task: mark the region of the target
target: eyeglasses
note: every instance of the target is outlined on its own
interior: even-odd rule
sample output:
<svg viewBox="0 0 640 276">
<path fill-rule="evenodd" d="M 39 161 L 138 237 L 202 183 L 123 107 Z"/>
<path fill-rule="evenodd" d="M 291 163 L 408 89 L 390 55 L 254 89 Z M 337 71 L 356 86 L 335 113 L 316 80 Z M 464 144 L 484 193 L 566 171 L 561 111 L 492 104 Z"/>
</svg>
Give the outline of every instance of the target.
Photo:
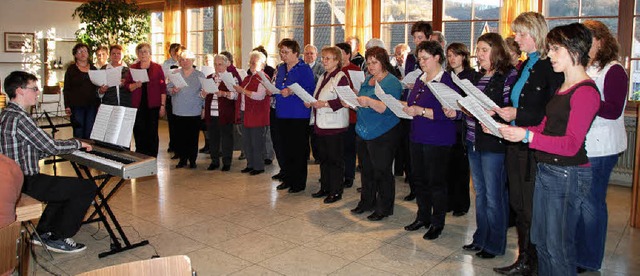
<svg viewBox="0 0 640 276">
<path fill-rule="evenodd" d="M 29 89 L 33 91 L 33 92 L 37 92 L 40 91 L 38 87 L 37 86 L 35 87 L 25 87 L 22 89 Z"/>
<path fill-rule="evenodd" d="M 286 55 L 292 53 L 292 51 L 282 50 L 281 50 L 278 52 L 282 55 Z"/>
<path fill-rule="evenodd" d="M 427 61 L 431 58 L 433 57 L 431 56 L 421 56 L 417 58 L 419 62 L 420 61 Z"/>
<path fill-rule="evenodd" d="M 320 58 L 324 61 L 332 60 L 335 58 L 333 57 L 328 57 L 324 56 Z"/>
</svg>

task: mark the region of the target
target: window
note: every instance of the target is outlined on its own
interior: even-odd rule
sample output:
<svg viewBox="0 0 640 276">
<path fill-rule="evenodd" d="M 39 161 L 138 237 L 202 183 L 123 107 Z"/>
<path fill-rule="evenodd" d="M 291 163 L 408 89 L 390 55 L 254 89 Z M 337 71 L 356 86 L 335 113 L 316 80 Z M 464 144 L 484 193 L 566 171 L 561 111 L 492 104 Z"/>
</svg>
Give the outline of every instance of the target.
<svg viewBox="0 0 640 276">
<path fill-rule="evenodd" d="M 389 51 L 392 51 L 396 44 L 407 43 L 413 51 L 415 47 L 410 31 L 413 23 L 420 20 L 427 21 L 432 21 L 433 17 L 433 0 L 381 0 L 380 38 L 385 42 L 385 45 Z M 363 46 L 367 41 L 361 41 Z"/>
<path fill-rule="evenodd" d="M 162 63 L 165 59 L 164 32 L 164 12 L 151 12 L 151 31 L 150 38 L 152 50 L 152 60 L 157 63 Z"/>
<path fill-rule="evenodd" d="M 312 0 L 311 6 L 312 10 L 311 23 L 311 44 L 317 47 L 319 50 L 326 46 L 331 46 L 345 41 L 344 29 L 345 23 L 345 6 L 346 0 Z"/>
<path fill-rule="evenodd" d="M 279 64 L 280 61 L 277 49 L 277 44 L 284 38 L 289 38 L 297 41 L 300 46 L 301 53 L 304 46 L 304 0 L 277 0 L 276 2 L 275 21 L 269 43 L 265 47 L 272 58 Z"/>
<path fill-rule="evenodd" d="M 186 35 L 187 33 L 186 42 L 186 48 L 196 55 L 196 60 L 195 64 L 202 65 L 205 54 L 212 54 L 214 51 L 214 44 L 213 42 L 214 28 L 213 24 L 214 20 L 214 7 L 206 7 L 202 8 L 197 8 L 187 9 L 186 16 Z"/>
<path fill-rule="evenodd" d="M 475 56 L 475 50 L 477 39 L 483 34 L 489 32 L 498 32 L 498 22 L 500 15 L 500 0 L 443 0 L 443 31 L 447 44 L 454 42 L 462 43 L 466 45 L 471 53 Z"/>
<path fill-rule="evenodd" d="M 606 24 L 610 29 L 614 36 L 617 36 L 618 25 L 618 20 L 619 0 L 549 0 L 544 2 L 543 13 L 547 19 L 550 30 L 551 29 L 556 26 L 568 24 L 588 19 L 599 20 Z"/>
<path fill-rule="evenodd" d="M 640 0 L 636 0 L 635 3 L 634 19 L 634 24 L 633 35 L 631 41 L 632 46 L 631 47 L 632 50 L 631 55 L 631 67 L 629 71 L 630 85 L 629 98 L 636 101 L 640 100 L 640 21 Z"/>
</svg>

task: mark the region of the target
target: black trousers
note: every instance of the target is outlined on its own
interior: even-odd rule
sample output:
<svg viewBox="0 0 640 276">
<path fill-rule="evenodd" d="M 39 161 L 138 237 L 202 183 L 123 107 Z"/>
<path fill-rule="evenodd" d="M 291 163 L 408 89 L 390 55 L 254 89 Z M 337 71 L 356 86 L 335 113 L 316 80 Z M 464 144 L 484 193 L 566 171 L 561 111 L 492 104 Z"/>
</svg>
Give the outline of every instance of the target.
<svg viewBox="0 0 640 276">
<path fill-rule="evenodd" d="M 344 179 L 351 179 L 351 180 L 355 179 L 356 157 L 356 139 L 355 124 L 349 124 L 347 131 L 343 132 L 342 134 L 344 142 L 344 163 L 345 167 L 344 172 Z"/>
<path fill-rule="evenodd" d="M 458 129 L 457 133 L 456 142 L 451 148 L 449 164 L 447 171 L 448 193 L 448 211 L 461 212 L 468 212 L 470 205 L 470 172 L 467 151 L 465 147 L 465 128 L 462 121 L 456 121 L 456 125 Z"/>
<path fill-rule="evenodd" d="M 207 127 L 210 151 L 210 155 L 212 164 L 220 165 L 220 159 L 222 159 L 222 164 L 230 166 L 232 161 L 233 147 L 233 124 L 219 124 L 219 116 L 212 116 L 210 121 Z"/>
<path fill-rule="evenodd" d="M 416 197 L 416 202 L 418 206 L 417 217 L 416 219 L 437 226 L 444 226 L 447 207 L 447 188 L 446 173 L 448 166 L 448 161 L 451 148 L 447 146 L 438 146 L 415 143 L 411 143 L 411 155 L 412 172 L 411 176 L 413 180 Z"/>
<path fill-rule="evenodd" d="M 358 136 L 358 157 L 362 165 L 361 178 L 362 188 L 360 201 L 358 205 L 361 209 L 368 210 L 372 210 L 381 215 L 393 215 L 395 192 L 395 183 L 392 169 L 393 161 L 399 138 L 400 133 L 399 126 L 397 125 L 384 134 L 372 140 L 364 140 Z"/>
<path fill-rule="evenodd" d="M 285 174 L 284 179 L 284 183 L 288 184 L 293 189 L 306 189 L 307 167 L 307 162 L 309 146 L 308 127 L 309 119 L 285 119 L 277 118 L 277 132 L 282 143 L 282 158 L 277 158 L 284 163 L 280 165 L 284 170 Z"/>
<path fill-rule="evenodd" d="M 181 116 L 175 115 L 176 131 L 181 135 L 176 135 L 177 142 L 175 146 L 176 152 L 180 158 L 180 162 L 183 163 L 188 160 L 194 165 L 197 158 L 200 126 L 200 116 Z"/>
<path fill-rule="evenodd" d="M 345 169 L 343 156 L 344 148 L 344 143 L 342 133 L 332 135 L 318 135 L 316 140 L 320 163 L 321 180 L 321 190 L 327 191 L 331 194 L 342 194 L 343 190 L 344 170 Z"/>
<path fill-rule="evenodd" d="M 312 125 L 308 127 L 311 156 L 312 156 L 314 160 L 320 160 L 320 156 L 318 153 L 319 150 L 317 141 L 318 137 L 314 130 L 314 125 L 313 127 Z"/>
<path fill-rule="evenodd" d="M 179 132 L 174 128 L 176 127 L 175 116 L 172 111 L 173 110 L 172 105 L 171 96 L 167 95 L 165 109 L 167 118 L 169 134 L 169 143 L 168 147 L 171 149 L 175 150 L 177 145 L 176 144 L 176 136 Z"/>
<path fill-rule="evenodd" d="M 411 182 L 411 178 L 410 174 L 411 170 L 410 151 L 410 142 L 409 137 L 411 126 L 411 120 L 407 119 L 401 119 L 399 124 L 400 132 L 401 132 L 398 147 L 396 151 L 394 163 L 394 174 L 398 176 L 405 175 L 409 180 L 411 191 L 413 194 L 414 190 L 414 186 Z"/>
<path fill-rule="evenodd" d="M 51 232 L 57 239 L 73 237 L 79 230 L 88 208 L 94 199 L 96 194 L 97 186 L 91 180 L 72 177 L 53 176 L 41 174 L 30 176 L 25 176 L 22 191 L 26 194 L 40 201 L 48 203 L 39 221 L 37 228 L 38 233 L 42 233 Z"/>
<path fill-rule="evenodd" d="M 138 108 L 133 131 L 136 147 L 136 152 L 144 154 L 153 157 L 157 157 L 159 144 L 158 130 L 159 108 Z"/>
<path fill-rule="evenodd" d="M 518 244 L 520 254 L 526 253 L 531 256 L 535 256 L 536 252 L 534 247 L 531 243 L 530 234 L 533 206 L 534 185 L 535 181 L 537 168 L 534 156 L 534 151 L 529 149 L 525 144 L 517 143 L 507 145 L 505 160 L 508 179 L 509 199 L 512 209 L 515 213 L 516 219 L 516 227 L 518 235 Z"/>
<path fill-rule="evenodd" d="M 276 112 L 274 108 L 270 108 L 270 133 L 275 156 L 280 168 L 280 173 L 285 173 L 283 164 L 284 162 L 282 158 L 283 156 L 282 142 L 280 136 L 278 120 L 276 116 Z"/>
</svg>

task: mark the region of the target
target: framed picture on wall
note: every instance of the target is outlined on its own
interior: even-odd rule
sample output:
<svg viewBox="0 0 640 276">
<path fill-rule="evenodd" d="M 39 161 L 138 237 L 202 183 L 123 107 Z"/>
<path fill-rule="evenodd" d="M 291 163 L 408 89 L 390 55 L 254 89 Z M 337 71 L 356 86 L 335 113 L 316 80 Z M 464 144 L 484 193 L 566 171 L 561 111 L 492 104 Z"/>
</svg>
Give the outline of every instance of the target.
<svg viewBox="0 0 640 276">
<path fill-rule="evenodd" d="M 23 45 L 29 49 L 28 52 L 33 52 L 34 50 L 33 44 L 35 40 L 35 33 L 26 33 L 4 32 L 4 52 L 22 52 Z"/>
</svg>

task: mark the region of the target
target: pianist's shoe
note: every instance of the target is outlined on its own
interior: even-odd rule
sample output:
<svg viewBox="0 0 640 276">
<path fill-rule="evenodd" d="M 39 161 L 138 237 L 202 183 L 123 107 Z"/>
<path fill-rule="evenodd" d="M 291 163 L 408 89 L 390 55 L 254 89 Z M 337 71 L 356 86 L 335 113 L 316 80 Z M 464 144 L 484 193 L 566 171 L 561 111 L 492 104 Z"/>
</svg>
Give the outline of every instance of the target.
<svg viewBox="0 0 640 276">
<path fill-rule="evenodd" d="M 59 253 L 75 253 L 83 251 L 87 248 L 83 243 L 76 243 L 72 238 L 58 239 L 52 239 L 52 235 L 42 235 L 41 237 L 44 245 L 38 241 L 33 243 L 34 244 L 42 246 L 46 246 L 48 250 Z"/>
</svg>

